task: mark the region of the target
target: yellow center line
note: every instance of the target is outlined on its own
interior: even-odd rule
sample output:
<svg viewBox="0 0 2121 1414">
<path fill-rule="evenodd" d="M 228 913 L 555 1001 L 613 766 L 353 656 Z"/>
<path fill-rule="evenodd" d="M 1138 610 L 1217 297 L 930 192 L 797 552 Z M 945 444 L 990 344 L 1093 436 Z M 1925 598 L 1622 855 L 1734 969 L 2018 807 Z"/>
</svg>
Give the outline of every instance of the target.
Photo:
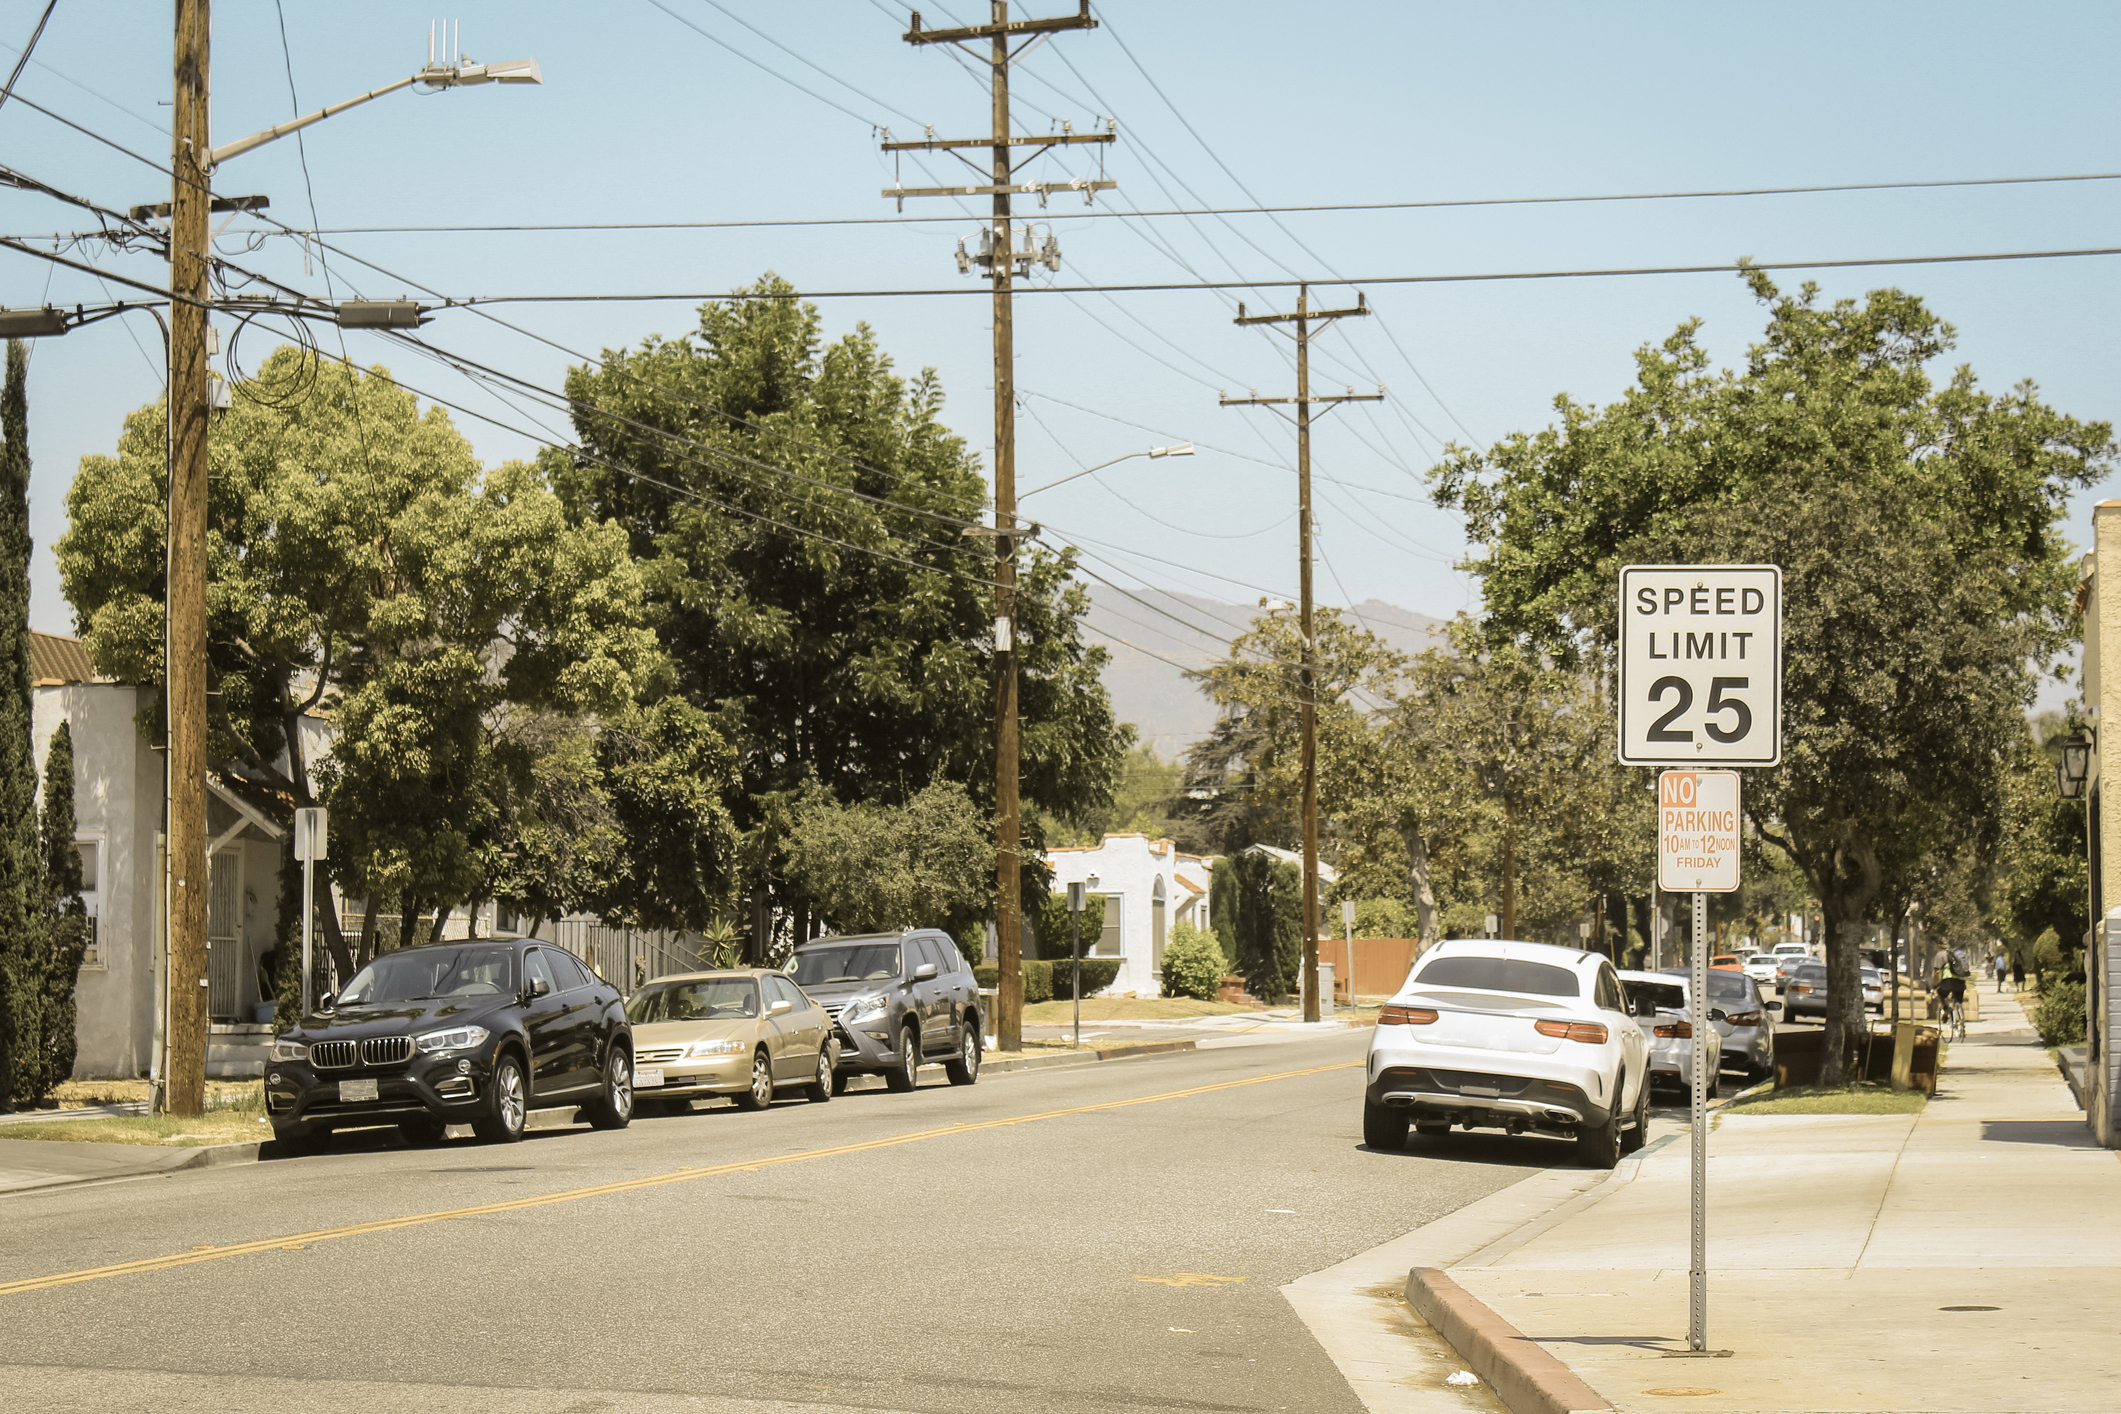
<svg viewBox="0 0 2121 1414">
<path fill-rule="evenodd" d="M 1150 1095 L 971 1123 L 953 1122 L 949 1126 L 856 1143 L 698 1168 L 686 1167 L 650 1176 L 512 1200 L 378 1220 L 186 1252 L 0 1284 L 0 1296 L 12 1296 L 69 1284 L 156 1271 L 185 1265 L 469 1217 L 512 1212 L 730 1174 L 905 1145 L 931 1139 L 1196 1096 L 1241 1087 L 1362 1066 L 1358 1061 L 1274 1073 Z"/>
</svg>

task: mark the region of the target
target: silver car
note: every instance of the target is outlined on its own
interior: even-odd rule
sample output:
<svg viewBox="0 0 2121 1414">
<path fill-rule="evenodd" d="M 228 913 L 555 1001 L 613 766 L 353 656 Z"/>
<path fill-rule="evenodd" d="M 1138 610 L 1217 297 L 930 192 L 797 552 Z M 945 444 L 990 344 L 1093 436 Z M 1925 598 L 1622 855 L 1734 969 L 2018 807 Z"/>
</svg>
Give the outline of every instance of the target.
<svg viewBox="0 0 2121 1414">
<path fill-rule="evenodd" d="M 1758 1080 L 1774 1071 L 1774 1018 L 1755 981 L 1740 971 L 1712 968 L 1707 971 L 1709 1014 L 1720 1036 L 1720 1056 L 1722 1068 L 1743 1071 L 1750 1080 Z M 1690 983 L 1689 974 L 1683 969 L 1665 969 L 1660 975 L 1677 980 L 1684 990 Z"/>
</svg>

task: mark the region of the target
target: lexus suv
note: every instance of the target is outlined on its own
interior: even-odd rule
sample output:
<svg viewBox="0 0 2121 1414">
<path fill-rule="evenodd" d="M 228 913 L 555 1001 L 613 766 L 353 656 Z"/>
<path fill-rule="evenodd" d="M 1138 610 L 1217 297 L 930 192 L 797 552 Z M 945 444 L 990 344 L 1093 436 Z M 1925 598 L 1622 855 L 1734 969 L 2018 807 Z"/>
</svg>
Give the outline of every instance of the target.
<svg viewBox="0 0 2121 1414">
<path fill-rule="evenodd" d="M 528 940 L 472 940 L 414 947 L 384 954 L 358 971 L 336 998 L 326 993 L 312 1014 L 274 1041 L 264 1090 L 275 1138 L 292 1149 L 306 1147 L 336 1128 L 396 1124 L 410 1143 L 438 1143 L 450 1124 L 468 1124 L 488 1143 L 520 1140 L 530 1109 L 578 1105 L 597 1128 L 623 1128 L 633 1111 L 632 1034 L 616 991 L 565 950 Z"/>
<path fill-rule="evenodd" d="M 834 1093 L 843 1093 L 853 1074 L 882 1074 L 891 1091 L 911 1091 L 923 1062 L 943 1061 L 952 1085 L 976 1084 L 981 1057 L 983 1019 L 974 973 L 947 934 L 935 929 L 920 929 L 902 933 L 819 938 L 798 948 L 787 964 L 787 975 L 831 1016 L 840 1047 L 833 1079 Z"/>
<path fill-rule="evenodd" d="M 1367 1059 L 1363 1130 L 1369 1148 L 1402 1149 L 1410 1124 L 1419 1134 L 1441 1140 L 1454 1126 L 1502 1128 L 1514 1136 L 1529 1130 L 1576 1139 L 1586 1163 L 1608 1169 L 1645 1142 L 1652 1047 L 1632 1017 L 1613 966 L 1595 953 L 1534 943 L 1485 939 L 1444 941 L 1425 953 L 1406 983 L 1381 1009 Z"/>
</svg>

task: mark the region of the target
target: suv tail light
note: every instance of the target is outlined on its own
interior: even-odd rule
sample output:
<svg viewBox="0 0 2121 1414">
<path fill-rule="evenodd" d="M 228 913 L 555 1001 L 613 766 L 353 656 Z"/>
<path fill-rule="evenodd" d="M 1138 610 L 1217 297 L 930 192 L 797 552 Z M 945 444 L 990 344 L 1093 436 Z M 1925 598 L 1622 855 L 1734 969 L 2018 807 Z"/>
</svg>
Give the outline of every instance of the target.
<svg viewBox="0 0 2121 1414">
<path fill-rule="evenodd" d="M 1757 1011 L 1727 1014 L 1726 1020 L 1734 1027 L 1758 1027 L 1761 1023 L 1761 1013 Z"/>
<path fill-rule="evenodd" d="M 1554 1020 L 1540 1020 L 1535 1023 L 1535 1030 L 1541 1035 L 1590 1044 L 1602 1044 L 1606 1042 L 1609 1034 L 1606 1026 L 1598 1023 Z"/>
<path fill-rule="evenodd" d="M 1692 1037 L 1693 1031 L 1690 1022 L 1675 1021 L 1656 1025 L 1653 1029 L 1654 1036 L 1660 1038 L 1673 1038 L 1686 1039 Z"/>
<path fill-rule="evenodd" d="M 1377 1025 L 1424 1025 L 1436 1022 L 1440 1015 L 1435 1009 L 1388 1004 L 1380 1010 Z"/>
</svg>

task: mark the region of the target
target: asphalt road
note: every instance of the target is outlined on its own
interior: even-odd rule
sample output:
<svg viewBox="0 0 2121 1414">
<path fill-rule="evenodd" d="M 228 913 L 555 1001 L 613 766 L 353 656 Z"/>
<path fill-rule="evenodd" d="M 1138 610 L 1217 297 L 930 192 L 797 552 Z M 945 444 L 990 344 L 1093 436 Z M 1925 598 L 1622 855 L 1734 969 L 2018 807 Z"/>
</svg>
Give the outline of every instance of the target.
<svg viewBox="0 0 2121 1414">
<path fill-rule="evenodd" d="M 1349 1033 L 1039 1073 L 991 1074 L 970 1090 L 933 1080 L 911 1095 L 856 1091 L 824 1105 L 787 1101 L 760 1115 L 719 1107 L 684 1116 L 645 1114 L 626 1132 L 540 1131 L 514 1147 L 454 1141 L 434 1150 L 369 1149 L 0 1198 L 0 1285 L 141 1261 L 147 1269 L 0 1293 L 7 1407 L 27 1411 L 360 1409 L 371 1414 L 506 1404 L 512 1411 L 853 1409 L 923 1411 L 1348 1411 L 1360 1404 L 1275 1288 L 1390 1239 L 1550 1164 L 1573 1162 L 1568 1144 L 1476 1134 L 1399 1155 L 1361 1147 L 1360 1068 L 1368 1033 Z"/>
</svg>

